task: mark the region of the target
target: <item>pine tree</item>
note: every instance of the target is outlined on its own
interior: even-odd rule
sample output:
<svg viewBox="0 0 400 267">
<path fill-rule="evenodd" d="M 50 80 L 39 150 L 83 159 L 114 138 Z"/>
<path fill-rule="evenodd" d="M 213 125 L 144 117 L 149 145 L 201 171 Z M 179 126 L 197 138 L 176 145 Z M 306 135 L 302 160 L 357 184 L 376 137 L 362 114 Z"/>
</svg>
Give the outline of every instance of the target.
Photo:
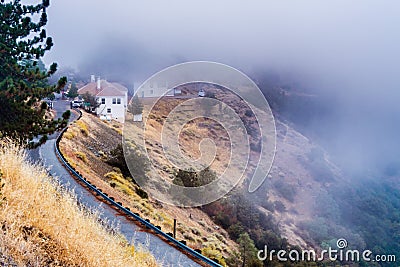
<svg viewBox="0 0 400 267">
<path fill-rule="evenodd" d="M 250 238 L 249 234 L 245 232 L 245 233 L 240 234 L 239 238 L 238 238 L 237 242 L 239 245 L 240 251 L 242 258 L 243 265 L 241 266 L 249 266 L 253 267 L 260 266 L 260 267 L 263 265 L 261 261 L 257 258 L 257 253 L 258 251 L 254 244 L 254 241 Z"/>
<path fill-rule="evenodd" d="M 131 103 L 128 107 L 128 111 L 133 114 L 133 115 L 142 114 L 143 110 L 143 105 L 139 99 L 137 95 L 135 95 L 132 99 Z"/>
<path fill-rule="evenodd" d="M 74 98 L 78 96 L 78 89 L 75 83 L 72 83 L 68 93 L 67 96 L 67 97 L 72 98 Z"/>
<path fill-rule="evenodd" d="M 1 0 L 0 7 L 0 18 L 1 22 L 0 31 L 0 103 L 0 135 L 7 136 L 24 143 L 36 136 L 49 134 L 66 125 L 66 120 L 53 120 L 46 118 L 47 105 L 40 104 L 41 100 L 64 87 L 67 79 L 63 76 L 56 85 L 51 86 L 47 84 L 47 79 L 56 72 L 57 64 L 53 62 L 48 71 L 44 70 L 40 60 L 53 45 L 52 37 L 47 37 L 44 27 L 47 23 L 47 17 L 46 10 L 49 5 L 49 0 L 44 0 L 38 4 L 21 4 L 21 0 L 13 0 L 7 1 Z"/>
<path fill-rule="evenodd" d="M 82 97 L 85 102 L 85 103 L 90 104 L 88 105 L 92 108 L 96 108 L 100 106 L 100 104 L 95 96 L 94 96 L 88 92 L 86 92 L 86 93 L 82 95 Z"/>
</svg>

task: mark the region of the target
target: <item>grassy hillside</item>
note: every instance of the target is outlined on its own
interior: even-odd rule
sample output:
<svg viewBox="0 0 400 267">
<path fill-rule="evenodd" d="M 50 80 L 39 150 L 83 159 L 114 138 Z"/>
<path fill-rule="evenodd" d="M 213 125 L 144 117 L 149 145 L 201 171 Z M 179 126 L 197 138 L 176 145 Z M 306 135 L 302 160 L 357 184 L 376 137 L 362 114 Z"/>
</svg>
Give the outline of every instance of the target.
<svg viewBox="0 0 400 267">
<path fill-rule="evenodd" d="M 86 112 L 81 120 L 71 125 L 60 144 L 62 151 L 70 163 L 81 173 L 99 188 L 155 224 L 161 226 L 164 231 L 172 231 L 173 217 L 178 219 L 178 239 L 185 239 L 190 247 L 201 250 L 207 257 L 220 259 L 224 257 L 229 266 L 240 265 L 243 258 L 241 240 L 245 243 L 243 234 L 247 233 L 257 249 L 263 248 L 267 244 L 270 249 L 311 248 L 319 249 L 343 236 L 356 247 L 362 247 L 363 239 L 357 231 L 349 230 L 344 226 L 338 205 L 338 195 L 333 193 L 336 184 L 345 182 L 345 177 L 341 170 L 331 160 L 328 153 L 310 139 L 296 131 L 289 123 L 276 119 L 277 148 L 274 163 L 268 177 L 260 188 L 254 194 L 247 193 L 246 180 L 224 198 L 197 209 L 182 208 L 165 205 L 154 200 L 151 193 L 143 195 L 133 180 L 130 173 L 117 163 L 123 161 L 123 153 L 118 153 L 118 145 L 121 141 L 121 125 L 115 122 L 104 122 Z M 150 114 L 148 101 L 143 100 L 144 110 L 143 116 L 148 119 L 146 125 L 146 146 L 149 158 L 138 152 L 134 161 L 138 163 L 135 171 L 143 169 L 144 176 L 161 175 L 165 180 L 173 182 L 179 172 L 164 156 L 160 132 L 170 111 L 187 99 L 183 97 L 161 99 Z M 199 157 L 199 142 L 206 137 L 212 139 L 217 146 L 215 159 L 210 166 L 217 174 L 221 173 L 230 151 L 228 137 L 221 127 L 203 119 L 196 119 L 188 122 L 179 133 L 179 140 L 183 152 L 189 156 Z M 254 118 L 242 101 L 228 92 L 221 89 L 208 86 L 206 92 L 213 93 L 215 98 L 234 107 L 236 113 L 242 117 L 249 134 L 251 148 L 249 167 L 250 172 L 259 156 L 259 136 Z M 141 151 L 139 147 L 142 139 L 142 123 L 135 123 L 129 127 L 125 127 L 124 131 L 132 131 L 132 146 Z M 154 163 L 152 172 L 140 167 Z M 219 112 L 219 105 L 210 107 L 210 111 Z M 187 86 L 182 92 L 190 93 L 191 88 Z M 197 109 L 185 104 L 185 110 Z"/>
<path fill-rule="evenodd" d="M 205 256 L 216 259 L 223 264 L 227 258 L 237 258 L 234 253 L 238 250 L 237 244 L 230 239 L 228 233 L 223 229 L 215 224 L 201 209 L 191 208 L 182 208 L 163 204 L 153 199 L 136 185 L 128 170 L 124 170 L 124 164 L 118 164 L 125 161 L 120 146 L 122 139 L 121 133 L 122 125 L 117 122 L 106 122 L 89 113 L 83 112 L 82 118 L 70 125 L 60 142 L 60 150 L 71 165 L 93 184 L 125 206 L 138 213 L 144 218 L 150 220 L 153 224 L 161 226 L 162 230 L 166 232 L 173 232 L 173 219 L 177 218 L 177 239 L 186 241 L 190 247 L 201 250 Z M 147 158 L 138 156 L 136 159 L 139 165 L 146 164 Z"/>
<path fill-rule="evenodd" d="M 0 239 L 0 264 L 15 264 L 19 266 L 157 266 L 154 258 L 146 252 L 137 251 L 116 232 L 108 230 L 101 224 L 98 216 L 92 212 L 85 209 L 77 204 L 77 200 L 71 193 L 64 190 L 52 179 L 48 176 L 42 167 L 29 163 L 23 151 L 3 139 L 0 143 L 0 169 L 2 186 L 1 190 L 0 221 L 2 225 Z"/>
</svg>

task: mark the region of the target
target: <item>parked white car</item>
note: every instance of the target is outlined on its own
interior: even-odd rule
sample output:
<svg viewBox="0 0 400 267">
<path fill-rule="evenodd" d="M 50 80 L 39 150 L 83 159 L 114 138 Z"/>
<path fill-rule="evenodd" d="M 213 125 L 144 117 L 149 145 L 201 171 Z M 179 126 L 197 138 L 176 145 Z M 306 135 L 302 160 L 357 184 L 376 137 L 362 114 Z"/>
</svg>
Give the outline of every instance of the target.
<svg viewBox="0 0 400 267">
<path fill-rule="evenodd" d="M 81 107 L 83 102 L 78 100 L 75 100 L 71 102 L 71 107 L 76 108 Z"/>
<path fill-rule="evenodd" d="M 198 96 L 201 97 L 205 97 L 205 91 L 202 89 L 200 89 L 198 93 Z"/>
</svg>

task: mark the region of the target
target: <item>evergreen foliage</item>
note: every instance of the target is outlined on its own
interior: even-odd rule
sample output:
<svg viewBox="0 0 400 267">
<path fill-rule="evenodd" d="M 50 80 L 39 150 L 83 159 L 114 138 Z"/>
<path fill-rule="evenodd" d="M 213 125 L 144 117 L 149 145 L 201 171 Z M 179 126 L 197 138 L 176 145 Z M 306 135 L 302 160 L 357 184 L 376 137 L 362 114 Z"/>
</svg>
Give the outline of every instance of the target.
<svg viewBox="0 0 400 267">
<path fill-rule="evenodd" d="M 47 72 L 39 58 L 44 56 L 45 52 L 50 50 L 53 45 L 52 37 L 48 37 L 44 28 L 47 23 L 47 17 L 46 10 L 49 5 L 49 0 L 44 0 L 39 4 L 32 4 L 28 5 L 22 4 L 20 0 L 6 1 L 2 0 L 0 4 L 0 18 L 1 22 L 0 31 L 0 115 L 0 131 L 2 136 L 10 137 L 23 143 L 43 134 L 42 141 L 47 137 L 43 135 L 52 133 L 66 124 L 64 120 L 52 120 L 46 117 L 47 105 L 43 105 L 39 102 L 44 98 L 51 95 L 65 86 L 66 78 L 62 77 L 55 86 L 48 85 L 47 80 L 57 69 L 57 64 L 53 63 Z M 40 19 L 35 21 L 36 16 Z"/>
<path fill-rule="evenodd" d="M 78 89 L 75 83 L 72 83 L 68 93 L 67 96 L 67 97 L 72 98 L 74 98 L 78 96 Z"/>
<path fill-rule="evenodd" d="M 133 114 L 134 115 L 142 114 L 143 110 L 143 105 L 140 101 L 137 95 L 136 94 L 133 98 L 131 103 L 128 107 L 129 112 Z"/>
</svg>

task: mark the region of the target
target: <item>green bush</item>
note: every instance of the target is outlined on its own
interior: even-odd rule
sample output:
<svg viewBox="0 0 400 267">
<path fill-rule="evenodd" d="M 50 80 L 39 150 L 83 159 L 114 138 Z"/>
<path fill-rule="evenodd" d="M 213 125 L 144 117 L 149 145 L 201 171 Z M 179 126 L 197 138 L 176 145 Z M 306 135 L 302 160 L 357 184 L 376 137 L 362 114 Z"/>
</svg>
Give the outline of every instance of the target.
<svg viewBox="0 0 400 267">
<path fill-rule="evenodd" d="M 144 199 L 148 199 L 148 195 L 146 191 L 145 191 L 139 187 L 138 186 L 135 190 L 136 194 L 140 196 L 140 197 Z"/>
<path fill-rule="evenodd" d="M 180 169 L 175 176 L 173 183 L 177 185 L 188 187 L 198 187 L 206 185 L 210 183 L 216 179 L 216 173 L 213 171 L 208 167 L 198 172 L 196 172 L 192 170 L 182 170 Z"/>
<path fill-rule="evenodd" d="M 282 180 L 277 180 L 274 184 L 274 186 L 278 193 L 283 197 L 291 202 L 293 202 L 297 192 L 296 193 L 296 189 L 291 185 L 286 183 Z"/>
<path fill-rule="evenodd" d="M 71 111 L 69 110 L 65 111 L 62 115 L 62 118 L 65 120 L 69 120 L 69 119 L 71 115 Z"/>
</svg>

